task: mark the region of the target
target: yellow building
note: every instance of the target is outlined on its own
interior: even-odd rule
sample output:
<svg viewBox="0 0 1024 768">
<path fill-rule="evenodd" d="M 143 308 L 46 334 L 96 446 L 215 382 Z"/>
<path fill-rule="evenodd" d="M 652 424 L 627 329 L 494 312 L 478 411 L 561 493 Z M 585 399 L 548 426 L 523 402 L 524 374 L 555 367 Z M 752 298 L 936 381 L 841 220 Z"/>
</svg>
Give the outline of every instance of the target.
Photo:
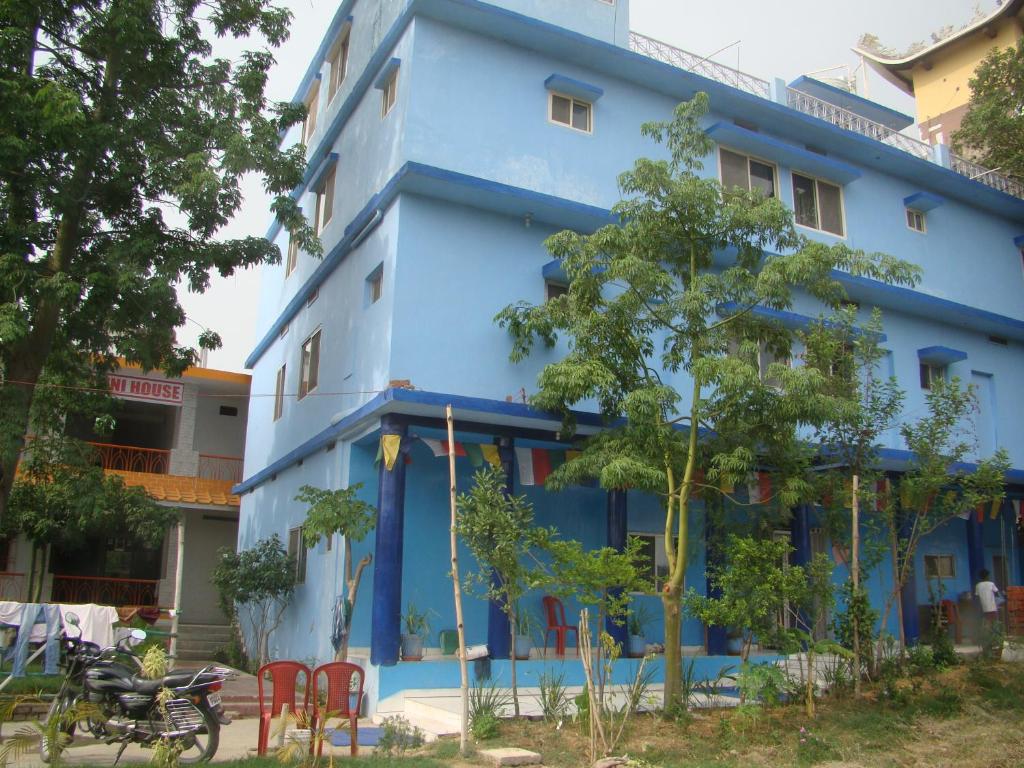
<svg viewBox="0 0 1024 768">
<path fill-rule="evenodd" d="M 863 44 L 854 49 L 874 71 L 905 92 L 915 97 L 917 122 L 922 139 L 931 143 L 949 144 L 951 135 L 959 127 L 970 100 L 969 82 L 978 64 L 995 48 L 1014 47 L 1022 36 L 1022 15 L 1024 11 L 1024 0 L 1004 0 L 1001 5 L 990 13 L 974 20 L 960 30 L 944 36 L 936 43 L 904 55 L 894 55 Z"/>
</svg>

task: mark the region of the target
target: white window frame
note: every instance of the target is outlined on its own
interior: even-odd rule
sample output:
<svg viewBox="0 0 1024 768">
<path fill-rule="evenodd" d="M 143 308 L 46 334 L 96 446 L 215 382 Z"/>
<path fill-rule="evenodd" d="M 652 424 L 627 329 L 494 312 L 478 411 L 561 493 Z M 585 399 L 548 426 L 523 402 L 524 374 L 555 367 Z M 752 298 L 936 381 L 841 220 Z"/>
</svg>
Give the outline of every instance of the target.
<svg viewBox="0 0 1024 768">
<path fill-rule="evenodd" d="M 567 295 L 569 291 L 569 286 L 563 282 L 555 280 L 545 280 L 545 290 L 544 299 L 546 303 L 560 296 Z"/>
<path fill-rule="evenodd" d="M 554 91 L 550 91 L 548 101 L 548 122 L 555 125 L 588 135 L 592 135 L 594 131 L 595 116 L 594 103 L 567 94 Z M 565 123 L 554 119 L 554 100 L 556 97 L 568 100 L 570 103 L 569 122 Z M 575 127 L 572 123 L 573 110 L 576 104 L 587 106 L 588 122 L 588 126 L 586 130 Z"/>
<path fill-rule="evenodd" d="M 304 585 L 306 580 L 307 550 L 303 537 L 302 526 L 290 528 L 288 532 L 288 555 L 295 557 L 295 567 L 294 576 L 296 585 Z"/>
<path fill-rule="evenodd" d="M 923 557 L 923 566 L 926 579 L 956 579 L 956 556 L 951 553 L 926 553 Z M 949 567 L 949 573 L 944 576 L 937 564 L 948 561 Z M 935 573 L 931 573 L 929 569 L 929 559 L 935 566 Z"/>
<path fill-rule="evenodd" d="M 388 76 L 381 88 L 382 95 L 381 112 L 382 119 L 388 116 L 397 102 L 397 90 L 400 67 L 396 67 Z"/>
<path fill-rule="evenodd" d="M 772 168 L 773 174 L 773 198 L 778 200 L 780 191 L 779 184 L 780 177 L 778 164 L 759 157 L 750 155 L 744 152 L 740 152 L 727 146 L 719 146 L 718 163 L 718 179 L 724 190 L 725 187 L 721 152 L 725 151 L 738 156 L 746 158 L 747 162 L 747 191 L 751 191 L 750 177 L 750 163 L 755 162 Z"/>
<path fill-rule="evenodd" d="M 307 115 L 303 122 L 302 138 L 304 144 L 309 144 L 309 140 L 315 132 L 317 125 L 319 102 L 320 81 L 315 79 L 313 84 L 307 97 L 304 102 L 307 108 Z"/>
<path fill-rule="evenodd" d="M 791 173 L 791 187 L 793 198 L 794 221 L 797 226 L 826 234 L 835 237 L 846 239 L 847 227 L 845 208 L 844 190 L 843 186 L 834 182 L 794 169 Z M 838 190 L 840 222 L 842 229 L 842 233 L 837 233 L 821 228 L 820 196 L 818 187 L 819 183 L 833 187 Z M 797 208 L 796 201 L 797 195 L 795 185 L 797 176 L 814 182 L 816 227 L 796 221 Z"/>
<path fill-rule="evenodd" d="M 668 561 L 665 551 L 664 534 L 639 531 L 631 531 L 627 533 L 627 538 L 652 539 L 654 546 L 654 562 L 649 563 L 653 577 L 651 581 L 654 593 L 660 593 L 663 585 L 668 576 Z"/>
<path fill-rule="evenodd" d="M 306 302 L 306 306 L 309 307 L 317 301 L 319 294 L 319 287 L 315 287 L 308 297 Z"/>
<path fill-rule="evenodd" d="M 286 379 L 286 364 L 284 364 L 277 370 L 275 385 L 275 394 L 273 410 L 273 417 L 272 421 L 276 422 L 282 417 L 284 409 L 285 379 Z"/>
<path fill-rule="evenodd" d="M 383 264 L 379 264 L 366 278 L 366 302 L 368 307 L 376 303 L 382 298 L 383 292 L 383 279 L 384 275 Z"/>
<path fill-rule="evenodd" d="M 919 360 L 919 381 L 922 390 L 930 390 L 932 382 L 938 379 L 945 381 L 948 380 L 948 366 L 930 363 Z"/>
<path fill-rule="evenodd" d="M 315 216 L 315 233 L 320 235 L 332 219 L 333 213 L 337 165 L 335 165 L 326 172 L 316 193 Z"/>
<path fill-rule="evenodd" d="M 905 209 L 907 228 L 915 232 L 923 234 L 927 233 L 926 216 L 925 212 L 909 207 Z M 920 226 L 915 226 L 918 222 Z"/>
<path fill-rule="evenodd" d="M 785 366 L 792 369 L 793 359 L 792 351 L 785 359 L 777 358 L 768 348 L 766 342 L 760 341 L 758 349 L 758 363 L 759 377 L 760 381 L 768 386 L 776 388 L 781 388 L 783 382 L 771 380 L 768 373 L 768 369 L 771 363 L 779 363 Z"/>
<path fill-rule="evenodd" d="M 351 27 L 347 24 L 340 34 L 328 57 L 328 62 L 330 69 L 328 88 L 328 105 L 332 102 L 335 96 L 339 91 L 347 76 L 349 47 Z"/>
<path fill-rule="evenodd" d="M 285 278 L 287 279 L 297 266 L 299 248 L 298 247 L 298 243 L 294 236 L 290 236 L 287 249 L 285 268 Z"/>
<path fill-rule="evenodd" d="M 319 380 L 319 365 L 321 353 L 322 329 L 319 328 L 306 338 L 300 347 L 299 376 L 297 395 L 297 400 L 301 400 L 318 388 Z"/>
</svg>

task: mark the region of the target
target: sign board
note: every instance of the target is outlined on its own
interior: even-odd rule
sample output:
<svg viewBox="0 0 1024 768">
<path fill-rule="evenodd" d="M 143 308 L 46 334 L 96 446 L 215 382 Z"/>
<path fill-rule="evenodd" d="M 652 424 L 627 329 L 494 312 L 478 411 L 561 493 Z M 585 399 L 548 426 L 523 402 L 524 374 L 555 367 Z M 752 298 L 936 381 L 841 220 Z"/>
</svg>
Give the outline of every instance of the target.
<svg viewBox="0 0 1024 768">
<path fill-rule="evenodd" d="M 122 399 L 166 404 L 179 406 L 183 404 L 183 395 L 184 385 L 180 383 L 142 378 L 117 374 L 108 374 L 108 382 L 111 395 Z"/>
</svg>

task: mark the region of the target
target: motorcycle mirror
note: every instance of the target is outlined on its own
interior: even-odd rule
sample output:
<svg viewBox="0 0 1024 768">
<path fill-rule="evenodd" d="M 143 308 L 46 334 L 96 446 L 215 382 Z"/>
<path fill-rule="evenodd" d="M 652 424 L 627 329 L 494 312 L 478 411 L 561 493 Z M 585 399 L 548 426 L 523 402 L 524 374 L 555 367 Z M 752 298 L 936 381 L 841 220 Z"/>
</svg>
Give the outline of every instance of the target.
<svg viewBox="0 0 1024 768">
<path fill-rule="evenodd" d="M 64 612 L 64 622 L 69 625 L 77 627 L 79 626 L 80 622 L 79 616 L 73 612 Z"/>
<path fill-rule="evenodd" d="M 140 642 L 144 641 L 147 637 L 147 633 L 141 629 L 132 629 L 130 635 L 130 636 L 133 641 Z"/>
</svg>

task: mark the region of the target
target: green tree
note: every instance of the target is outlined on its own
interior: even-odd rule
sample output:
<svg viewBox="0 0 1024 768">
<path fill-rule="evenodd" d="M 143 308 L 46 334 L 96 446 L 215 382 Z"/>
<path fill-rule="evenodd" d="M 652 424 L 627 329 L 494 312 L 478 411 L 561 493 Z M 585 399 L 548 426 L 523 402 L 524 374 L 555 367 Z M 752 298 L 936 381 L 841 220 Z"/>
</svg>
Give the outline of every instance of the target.
<svg viewBox="0 0 1024 768">
<path fill-rule="evenodd" d="M 1024 39 L 1013 48 L 996 48 L 978 65 L 970 82 L 971 98 L 960 128 L 953 136 L 954 148 L 979 162 L 1008 175 L 1024 179 Z"/>
<path fill-rule="evenodd" d="M 257 667 L 269 662 L 269 637 L 279 625 L 295 586 L 295 559 L 287 553 L 277 535 L 273 534 L 270 538 L 257 541 L 253 546 L 240 552 L 223 548 L 210 580 L 218 590 L 223 610 L 230 616 L 236 616 L 241 608 L 246 615 L 251 629 L 250 639 L 255 644 Z M 249 656 L 253 657 L 251 645 Z"/>
<path fill-rule="evenodd" d="M 552 348 L 561 333 L 568 341 L 568 354 L 543 368 L 532 403 L 564 415 L 564 432 L 575 431 L 570 408 L 593 401 L 613 427 L 584 443 L 583 455 L 559 468 L 547 481 L 555 488 L 595 476 L 606 489 L 634 488 L 660 494 L 665 508 L 665 552 L 669 569 L 663 593 L 666 659 L 665 701 L 668 706 L 680 698 L 680 603 L 689 542 L 688 514 L 699 487 L 710 493 L 747 475 L 759 462 L 777 469 L 777 501 L 788 507 L 810 492 L 805 472 L 810 452 L 796 437 L 796 425 L 821 423 L 831 416 L 832 401 L 819 395 L 822 375 L 813 368 L 773 363 L 761 370 L 766 351 L 782 358 L 789 354 L 794 332 L 757 310 L 789 310 L 798 290 L 832 308 L 847 297 L 832 270 L 909 285 L 918 277 L 915 268 L 893 258 L 810 241 L 796 233 L 792 213 L 777 199 L 741 189 L 724 190 L 717 181 L 699 176 L 703 160 L 715 147 L 700 123 L 708 111 L 708 96 L 700 94 L 677 107 L 671 121 L 645 124 L 642 133 L 668 146 L 668 160 L 641 159 L 618 179 L 623 198 L 613 209 L 619 222 L 587 235 L 564 231 L 548 239 L 548 249 L 560 261 L 571 283 L 567 294 L 537 307 L 522 303 L 506 307 L 496 318 L 513 335 L 512 361 L 526 358 L 537 341 Z"/>
<path fill-rule="evenodd" d="M 280 132 L 303 118 L 304 106 L 268 103 L 263 92 L 273 57 L 269 50 L 286 39 L 290 13 L 266 0 L 218 0 L 203 4 L 178 0 L 102 0 L 86 3 L 45 0 L 11 0 L 0 6 L 0 199 L 0 519 L 4 516 L 27 431 L 52 431 L 62 413 L 47 409 L 39 389 L 56 385 L 106 389 L 105 374 L 121 358 L 175 375 L 196 360 L 196 351 L 176 344 L 174 329 L 186 320 L 174 288 L 180 281 L 196 292 L 206 288 L 212 270 L 227 276 L 238 268 L 279 258 L 279 248 L 261 238 L 223 239 L 218 234 L 242 204 L 240 178 L 253 171 L 261 176 L 279 218 L 309 253 L 320 253 L 320 245 L 287 192 L 299 184 L 306 164 L 302 145 L 279 150 Z M 262 50 L 245 51 L 236 62 L 213 56 L 212 37 L 257 37 Z M 220 343 L 210 331 L 199 342 L 206 348 Z"/>
<path fill-rule="evenodd" d="M 477 570 L 466 575 L 466 590 L 499 604 L 510 620 L 511 646 L 511 683 L 515 716 L 519 715 L 516 669 L 515 639 L 518 632 L 516 609 L 518 601 L 533 584 L 531 559 L 535 559 L 534 548 L 549 537 L 551 533 L 535 527 L 533 507 L 524 496 L 506 494 L 504 472 L 498 468 L 488 467 L 475 472 L 473 488 L 458 497 L 457 532 L 476 559 Z"/>
<path fill-rule="evenodd" d="M 372 561 L 372 554 L 367 552 L 353 569 L 352 542 L 362 542 L 376 525 L 377 509 L 372 505 L 356 497 L 362 486 L 361 482 L 344 489 L 326 490 L 307 485 L 302 486 L 295 500 L 310 505 L 302 527 L 304 543 L 308 547 L 314 547 L 323 537 L 329 540 L 339 533 L 343 539 L 343 585 L 344 593 L 340 599 L 341 620 L 340 635 L 335 646 L 336 660 L 346 660 L 350 636 L 350 630 L 363 571 Z"/>
</svg>

